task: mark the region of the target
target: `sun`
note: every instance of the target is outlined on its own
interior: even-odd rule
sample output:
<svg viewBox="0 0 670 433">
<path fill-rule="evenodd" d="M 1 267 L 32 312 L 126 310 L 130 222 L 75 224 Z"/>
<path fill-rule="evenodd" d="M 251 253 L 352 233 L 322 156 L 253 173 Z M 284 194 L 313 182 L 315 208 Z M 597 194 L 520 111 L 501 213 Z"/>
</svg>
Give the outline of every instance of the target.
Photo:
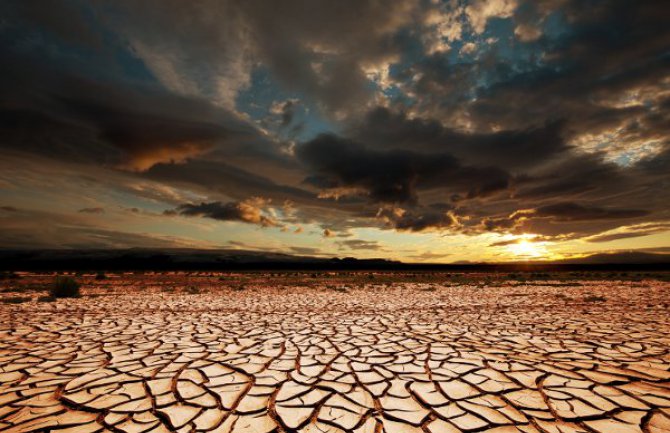
<svg viewBox="0 0 670 433">
<path fill-rule="evenodd" d="M 518 242 L 510 245 L 509 244 L 508 248 L 513 255 L 520 257 L 533 258 L 542 257 L 545 252 L 543 246 L 539 244 L 528 241 L 528 240 L 523 239 Z"/>
</svg>

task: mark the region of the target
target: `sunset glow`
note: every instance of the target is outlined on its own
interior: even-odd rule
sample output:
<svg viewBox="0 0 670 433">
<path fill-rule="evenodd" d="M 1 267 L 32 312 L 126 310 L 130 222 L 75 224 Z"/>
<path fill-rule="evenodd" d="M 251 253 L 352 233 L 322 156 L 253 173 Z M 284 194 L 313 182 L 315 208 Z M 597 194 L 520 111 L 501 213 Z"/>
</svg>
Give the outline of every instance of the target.
<svg viewBox="0 0 670 433">
<path fill-rule="evenodd" d="M 542 257 L 546 251 L 540 246 L 532 242 L 526 240 L 522 240 L 515 244 L 510 245 L 509 249 L 514 255 L 519 257 L 534 258 Z"/>
<path fill-rule="evenodd" d="M 0 248 L 12 250 L 68 249 L 183 248 L 276 253 L 318 257 L 381 258 L 426 263 L 556 260 L 602 254 L 668 254 L 670 246 L 670 158 L 667 56 L 668 40 L 668 3 L 615 0 L 585 8 L 580 2 L 508 0 L 350 2 L 330 1 L 264 3 L 226 0 L 121 2 L 57 1 L 52 9 L 30 1 L 1 2 L 0 47 L 4 67 L 0 69 Z"/>
</svg>

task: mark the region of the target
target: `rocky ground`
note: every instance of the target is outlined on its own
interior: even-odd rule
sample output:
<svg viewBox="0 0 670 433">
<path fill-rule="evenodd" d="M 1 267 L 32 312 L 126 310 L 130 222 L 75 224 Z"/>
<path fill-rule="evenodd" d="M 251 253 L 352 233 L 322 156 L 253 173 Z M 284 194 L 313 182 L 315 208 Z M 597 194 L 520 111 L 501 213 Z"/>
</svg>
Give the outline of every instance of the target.
<svg viewBox="0 0 670 433">
<path fill-rule="evenodd" d="M 274 275 L 126 274 L 97 279 L 85 275 L 81 298 L 52 300 L 43 298 L 50 276 L 29 276 L 1 284 L 0 303 L 0 432 L 66 431 L 71 432 L 331 432 L 444 433 L 467 432 L 544 432 L 653 433 L 670 432 L 670 284 L 656 279 L 517 280 L 445 276 L 397 278 L 366 274 L 346 277 L 310 275 L 288 279 Z"/>
</svg>

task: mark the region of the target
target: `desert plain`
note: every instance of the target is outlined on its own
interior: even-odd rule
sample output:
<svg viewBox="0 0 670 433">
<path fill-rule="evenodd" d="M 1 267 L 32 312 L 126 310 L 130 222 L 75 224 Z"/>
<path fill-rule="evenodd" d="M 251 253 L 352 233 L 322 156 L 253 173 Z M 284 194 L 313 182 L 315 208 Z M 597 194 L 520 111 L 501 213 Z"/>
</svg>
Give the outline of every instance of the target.
<svg viewBox="0 0 670 433">
<path fill-rule="evenodd" d="M 54 274 L 24 274 L 0 282 L 0 432 L 203 432 L 268 433 L 272 432 L 443 433 L 472 432 L 511 433 L 670 433 L 670 286 L 666 275 L 642 274 L 526 275 L 373 273 L 363 272 L 279 273 L 145 272 L 78 275 L 81 297 L 55 300 L 45 296 Z"/>
</svg>

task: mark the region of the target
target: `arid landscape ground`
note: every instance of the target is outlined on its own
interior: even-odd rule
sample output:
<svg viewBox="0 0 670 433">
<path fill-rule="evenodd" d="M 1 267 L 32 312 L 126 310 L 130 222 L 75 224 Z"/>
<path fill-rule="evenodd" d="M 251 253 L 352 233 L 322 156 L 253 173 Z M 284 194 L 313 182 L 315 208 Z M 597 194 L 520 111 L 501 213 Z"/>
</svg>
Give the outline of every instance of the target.
<svg viewBox="0 0 670 433">
<path fill-rule="evenodd" d="M 367 433 L 544 432 L 653 433 L 670 432 L 670 285 L 666 274 L 484 274 L 331 272 L 333 273 L 135 273 L 75 276 L 81 284 L 81 297 L 55 300 L 45 296 L 54 275 L 23 274 L 0 281 L 0 428 L 2 432 L 207 432 L 354 432 Z"/>
</svg>

